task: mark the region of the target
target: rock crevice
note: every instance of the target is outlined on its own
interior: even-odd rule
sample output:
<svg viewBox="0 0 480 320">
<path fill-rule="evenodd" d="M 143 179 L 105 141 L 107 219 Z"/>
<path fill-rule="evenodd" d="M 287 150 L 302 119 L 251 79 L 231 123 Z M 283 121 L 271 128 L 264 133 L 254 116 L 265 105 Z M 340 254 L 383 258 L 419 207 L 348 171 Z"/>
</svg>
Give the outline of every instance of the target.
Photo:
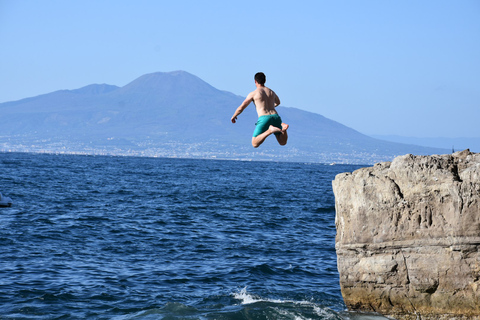
<svg viewBox="0 0 480 320">
<path fill-rule="evenodd" d="M 333 185 L 335 195 L 337 236 L 336 246 L 342 294 L 349 309 L 369 310 L 404 319 L 480 319 L 480 155 L 466 150 L 449 155 L 419 156 L 407 155 L 395 158 L 392 162 L 379 163 L 372 167 L 360 169 L 352 173 L 343 173 L 336 176 Z"/>
</svg>

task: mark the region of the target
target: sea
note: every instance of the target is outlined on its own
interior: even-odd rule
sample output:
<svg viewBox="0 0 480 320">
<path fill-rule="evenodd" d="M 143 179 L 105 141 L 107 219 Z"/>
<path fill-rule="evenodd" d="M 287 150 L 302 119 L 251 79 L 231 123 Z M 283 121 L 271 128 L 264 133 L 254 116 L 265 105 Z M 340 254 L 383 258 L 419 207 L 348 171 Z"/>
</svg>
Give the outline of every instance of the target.
<svg viewBox="0 0 480 320">
<path fill-rule="evenodd" d="M 354 171 L 361 166 L 307 163 L 188 159 L 13 153 L 0 153 L 0 192 L 14 200 L 10 208 L 0 208 L 0 319 L 294 319 L 387 319 L 377 314 L 348 312 L 341 296 L 335 249 L 335 206 L 331 183 L 337 173 Z"/>
</svg>

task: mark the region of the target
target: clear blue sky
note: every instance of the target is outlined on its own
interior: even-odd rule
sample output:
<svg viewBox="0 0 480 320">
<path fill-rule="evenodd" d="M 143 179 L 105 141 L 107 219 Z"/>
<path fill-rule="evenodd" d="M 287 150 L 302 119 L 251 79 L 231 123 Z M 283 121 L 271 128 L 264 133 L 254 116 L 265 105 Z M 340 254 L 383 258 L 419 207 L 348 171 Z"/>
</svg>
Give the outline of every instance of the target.
<svg viewBox="0 0 480 320">
<path fill-rule="evenodd" d="M 245 96 L 254 89 L 253 74 L 260 70 L 267 74 L 267 85 L 276 91 L 285 106 L 315 112 L 367 134 L 394 135 L 421 137 L 480 137 L 480 0 L 439 0 L 365 1 L 357 0 L 267 1 L 229 1 L 83 0 L 0 0 L 0 102 L 17 100 L 61 89 L 74 89 L 93 83 L 104 83 L 122 86 L 146 73 L 182 70 L 192 73 L 219 89 Z"/>
</svg>

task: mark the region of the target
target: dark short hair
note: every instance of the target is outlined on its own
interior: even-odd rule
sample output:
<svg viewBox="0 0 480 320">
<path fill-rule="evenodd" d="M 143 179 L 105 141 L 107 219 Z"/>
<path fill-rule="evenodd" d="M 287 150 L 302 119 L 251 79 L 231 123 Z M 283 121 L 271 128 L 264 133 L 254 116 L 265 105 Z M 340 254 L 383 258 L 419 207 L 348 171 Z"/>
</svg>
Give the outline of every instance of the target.
<svg viewBox="0 0 480 320">
<path fill-rule="evenodd" d="M 263 72 L 259 72 L 255 74 L 254 78 L 256 82 L 262 85 L 264 85 L 266 81 L 266 77 L 264 73 Z"/>
</svg>

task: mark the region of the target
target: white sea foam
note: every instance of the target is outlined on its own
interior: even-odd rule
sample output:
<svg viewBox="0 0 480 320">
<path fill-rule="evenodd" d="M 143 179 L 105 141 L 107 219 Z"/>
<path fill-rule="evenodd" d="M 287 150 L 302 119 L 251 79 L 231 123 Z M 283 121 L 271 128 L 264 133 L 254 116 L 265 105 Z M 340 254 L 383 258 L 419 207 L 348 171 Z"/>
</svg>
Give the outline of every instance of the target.
<svg viewBox="0 0 480 320">
<path fill-rule="evenodd" d="M 239 292 L 237 292 L 233 294 L 233 297 L 238 300 L 242 300 L 241 304 L 250 304 L 260 302 L 267 302 L 265 301 L 276 302 L 280 303 L 283 301 L 276 301 L 265 299 L 263 299 L 255 297 L 247 292 L 247 287 L 245 287 Z"/>
<path fill-rule="evenodd" d="M 304 300 L 300 301 L 262 298 L 254 295 L 248 292 L 246 287 L 245 287 L 239 291 L 232 294 L 234 298 L 241 301 L 240 304 L 245 305 L 256 303 L 265 302 L 276 304 L 291 304 L 303 307 L 311 308 L 315 314 L 323 319 L 328 320 L 342 319 L 349 320 L 376 320 L 389 319 L 377 314 L 349 312 L 342 312 L 338 313 L 327 307 L 323 307 L 313 302 Z M 310 318 L 285 309 L 280 306 L 272 308 L 279 314 L 297 320 L 310 320 Z"/>
<path fill-rule="evenodd" d="M 253 295 L 247 292 L 247 287 L 245 287 L 239 292 L 234 293 L 233 296 L 235 299 L 240 300 L 242 305 L 250 304 L 260 302 L 268 302 L 272 303 L 279 304 L 287 303 L 295 305 L 300 305 L 304 307 L 311 307 L 317 315 L 321 316 L 325 319 L 338 319 L 338 317 L 334 311 L 328 308 L 323 308 L 312 302 L 308 301 L 281 300 L 277 299 L 267 299 L 253 296 Z M 310 318 L 298 315 L 286 310 L 278 308 L 274 308 L 279 314 L 291 316 L 296 320 L 310 320 Z"/>
<path fill-rule="evenodd" d="M 303 304 L 313 305 L 311 304 L 313 303 L 306 301 L 282 300 L 278 299 L 272 299 L 257 297 L 247 292 L 247 287 L 245 287 L 239 292 L 233 293 L 233 297 L 238 300 L 242 300 L 241 304 L 250 304 L 260 302 L 282 303 Z"/>
</svg>

